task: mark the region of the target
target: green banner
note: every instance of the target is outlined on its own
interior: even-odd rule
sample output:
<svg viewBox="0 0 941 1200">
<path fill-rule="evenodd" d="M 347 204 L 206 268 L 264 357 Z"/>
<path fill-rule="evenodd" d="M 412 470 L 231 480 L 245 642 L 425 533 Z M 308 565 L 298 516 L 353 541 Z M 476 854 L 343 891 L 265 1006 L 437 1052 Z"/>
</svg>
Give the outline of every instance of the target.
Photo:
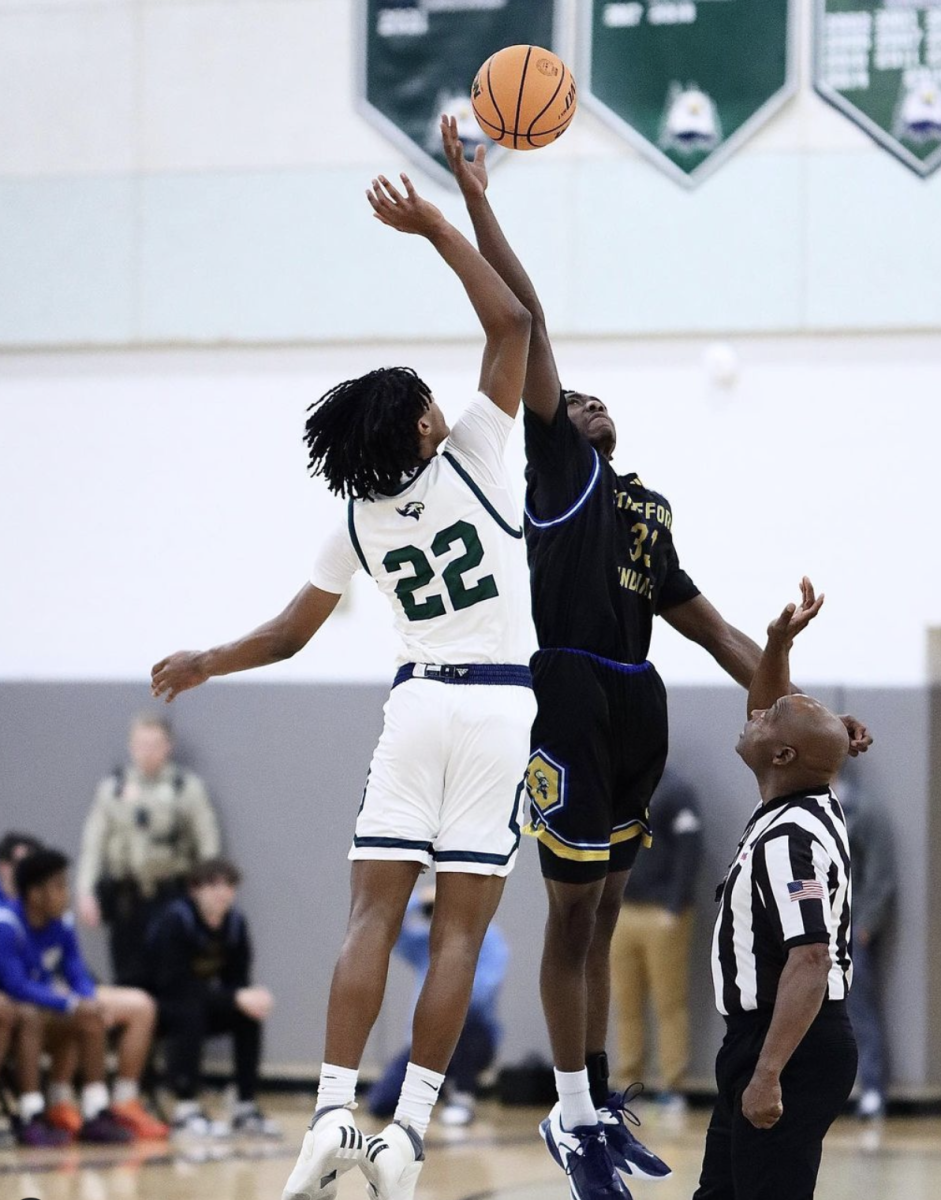
<svg viewBox="0 0 941 1200">
<path fill-rule="evenodd" d="M 815 41 L 815 86 L 820 95 L 842 111 L 916 173 L 925 178 L 941 165 L 941 0 L 816 0 Z"/>
<path fill-rule="evenodd" d="M 581 94 L 602 118 L 675 179 L 690 187 L 702 180 L 778 109 L 796 90 L 795 0 L 582 0 L 583 57 L 578 75 Z"/>
<path fill-rule="evenodd" d="M 491 54 L 507 46 L 526 43 L 554 49 L 557 0 L 358 0 L 361 36 L 359 51 L 359 97 L 364 117 L 438 178 L 453 181 L 440 147 L 439 119 L 444 111 L 457 116 L 460 135 L 470 145 L 487 141 L 472 113 L 469 91 L 478 69 Z"/>
</svg>

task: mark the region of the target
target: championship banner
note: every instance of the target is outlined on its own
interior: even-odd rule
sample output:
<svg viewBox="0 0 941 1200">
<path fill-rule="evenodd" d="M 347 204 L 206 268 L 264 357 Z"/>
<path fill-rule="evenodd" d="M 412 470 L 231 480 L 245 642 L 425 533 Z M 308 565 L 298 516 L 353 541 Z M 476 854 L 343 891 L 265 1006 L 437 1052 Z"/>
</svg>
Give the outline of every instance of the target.
<svg viewBox="0 0 941 1200">
<path fill-rule="evenodd" d="M 577 76 L 582 97 L 597 114 L 675 180 L 692 187 L 712 172 L 777 111 L 796 90 L 796 0 L 581 0 L 583 56 Z"/>
<path fill-rule="evenodd" d="M 488 142 L 471 110 L 470 89 L 479 68 L 491 54 L 507 46 L 526 43 L 554 49 L 557 0 L 359 0 L 357 18 L 360 30 L 358 99 L 363 116 L 440 181 L 454 182 L 441 149 L 439 125 L 442 112 L 457 116 L 459 134 L 472 151 L 476 143 Z M 490 156 L 491 163 L 504 152 L 495 146 Z"/>
<path fill-rule="evenodd" d="M 815 41 L 815 87 L 821 96 L 843 112 L 917 174 L 925 178 L 941 165 L 941 0 L 816 0 Z"/>
</svg>

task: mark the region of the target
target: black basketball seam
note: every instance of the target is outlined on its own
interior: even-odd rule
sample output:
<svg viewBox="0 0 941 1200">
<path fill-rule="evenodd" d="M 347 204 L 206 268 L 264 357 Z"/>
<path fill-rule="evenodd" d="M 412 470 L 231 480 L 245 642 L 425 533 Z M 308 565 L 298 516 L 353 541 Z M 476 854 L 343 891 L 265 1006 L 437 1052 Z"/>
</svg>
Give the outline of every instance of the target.
<svg viewBox="0 0 941 1200">
<path fill-rule="evenodd" d="M 576 112 L 572 111 L 566 119 L 559 125 L 545 130 L 541 130 L 532 135 L 527 135 L 527 140 L 532 140 L 533 137 L 541 138 L 549 134 L 565 130 L 571 122 Z M 541 148 L 538 145 L 534 148 Z"/>
<path fill-rule="evenodd" d="M 572 110 L 567 118 L 561 124 L 550 129 L 540 131 L 532 136 L 541 138 L 555 132 L 564 131 L 571 122 L 575 114 L 575 110 Z M 472 102 L 472 107 L 478 122 L 500 133 L 500 127 L 489 121 L 483 116 Z M 533 143 L 533 148 L 540 148 L 542 147 Z M 527 140 L 532 141 L 532 137 L 527 134 Z"/>
<path fill-rule="evenodd" d="M 563 68 L 559 82 L 555 91 L 541 111 L 531 121 L 526 134 L 527 140 L 531 140 L 533 127 L 552 105 L 559 94 L 569 70 L 563 63 Z M 551 131 L 540 131 L 539 137 L 544 132 L 552 132 Z"/>
<path fill-rule="evenodd" d="M 513 136 L 514 149 L 518 148 L 519 127 L 523 94 L 525 85 L 529 62 L 533 49 L 532 45 L 529 45 L 521 74 Z"/>
<path fill-rule="evenodd" d="M 476 118 L 481 124 L 489 126 L 490 128 L 500 132 L 500 127 L 489 121 L 481 115 L 472 101 L 472 105 Z M 500 136 L 505 136 L 505 128 Z"/>
<path fill-rule="evenodd" d="M 491 82 L 491 73 L 490 60 L 488 60 L 487 67 L 487 86 L 494 109 L 499 117 L 501 122 L 500 131 L 500 141 L 506 135 L 506 127 L 505 118 L 499 106 L 496 101 Z M 489 121 L 485 123 L 491 124 Z M 491 127 L 496 128 L 496 126 Z"/>
</svg>

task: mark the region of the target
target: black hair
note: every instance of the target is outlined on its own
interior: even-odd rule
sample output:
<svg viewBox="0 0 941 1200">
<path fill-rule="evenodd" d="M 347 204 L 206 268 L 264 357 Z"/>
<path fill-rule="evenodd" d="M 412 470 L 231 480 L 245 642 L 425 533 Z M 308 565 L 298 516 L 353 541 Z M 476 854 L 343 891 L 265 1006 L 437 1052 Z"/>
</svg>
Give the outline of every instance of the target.
<svg viewBox="0 0 941 1200">
<path fill-rule="evenodd" d="M 14 876 L 17 893 L 22 901 L 26 900 L 28 891 L 43 884 L 68 868 L 70 859 L 58 850 L 42 848 L 24 857 L 17 863 Z"/>
<path fill-rule="evenodd" d="M 0 862 L 11 864 L 15 862 L 17 857 L 15 852 L 20 848 L 25 848 L 27 853 L 32 853 L 42 848 L 42 843 L 36 838 L 29 834 L 9 831 L 0 838 Z"/>
<path fill-rule="evenodd" d="M 309 450 L 309 470 L 312 475 L 323 475 L 331 491 L 343 497 L 365 499 L 373 496 L 394 494 L 401 484 L 403 474 L 419 465 L 420 443 L 417 423 L 432 401 L 431 391 L 410 367 L 382 368 L 336 386 L 309 407 L 304 438 Z"/>
<path fill-rule="evenodd" d="M 233 887 L 237 887 L 241 881 L 241 874 L 238 868 L 230 860 L 218 856 L 203 861 L 194 866 L 187 877 L 188 888 L 195 889 L 221 880 Z"/>
</svg>

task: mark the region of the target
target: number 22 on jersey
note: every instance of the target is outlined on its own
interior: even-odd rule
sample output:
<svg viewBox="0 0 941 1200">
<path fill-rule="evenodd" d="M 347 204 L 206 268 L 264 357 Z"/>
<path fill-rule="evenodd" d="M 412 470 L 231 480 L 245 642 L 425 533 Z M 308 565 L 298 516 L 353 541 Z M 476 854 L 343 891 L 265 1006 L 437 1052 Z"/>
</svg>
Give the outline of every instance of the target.
<svg viewBox="0 0 941 1200">
<path fill-rule="evenodd" d="M 476 527 L 465 520 L 459 520 L 436 535 L 431 546 L 432 554 L 437 558 L 446 554 L 457 542 L 463 546 L 464 553 L 451 561 L 440 573 L 454 611 L 461 611 L 498 595 L 497 583 L 491 574 L 469 587 L 463 578 L 464 574 L 479 566 L 483 559 L 483 549 Z M 435 570 L 424 551 L 413 545 L 408 545 L 387 553 L 383 559 L 383 567 L 391 575 L 399 573 L 407 566 L 411 566 L 413 573 L 400 579 L 395 586 L 395 592 L 409 621 L 429 620 L 445 615 L 447 609 L 441 593 L 434 593 L 419 601 L 415 595 L 432 583 L 436 576 Z"/>
</svg>

